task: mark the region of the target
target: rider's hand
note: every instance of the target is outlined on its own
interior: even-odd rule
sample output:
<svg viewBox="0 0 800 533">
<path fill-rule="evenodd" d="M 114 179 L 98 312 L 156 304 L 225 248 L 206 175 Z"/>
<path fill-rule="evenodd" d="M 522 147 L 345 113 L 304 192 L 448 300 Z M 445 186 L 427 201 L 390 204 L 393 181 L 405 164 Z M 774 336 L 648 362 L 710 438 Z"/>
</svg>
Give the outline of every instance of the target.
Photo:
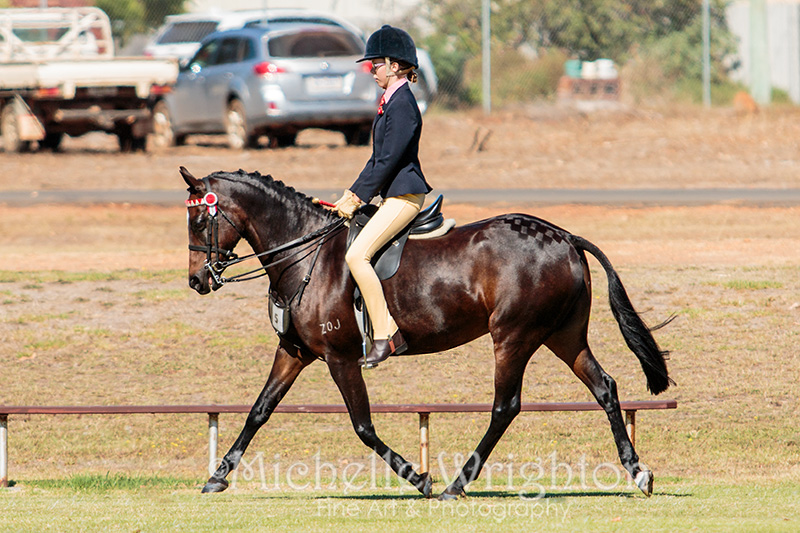
<svg viewBox="0 0 800 533">
<path fill-rule="evenodd" d="M 341 217 L 348 219 L 352 218 L 355 210 L 361 206 L 362 202 L 355 193 L 347 189 L 339 200 L 334 204 L 334 208 Z"/>
</svg>

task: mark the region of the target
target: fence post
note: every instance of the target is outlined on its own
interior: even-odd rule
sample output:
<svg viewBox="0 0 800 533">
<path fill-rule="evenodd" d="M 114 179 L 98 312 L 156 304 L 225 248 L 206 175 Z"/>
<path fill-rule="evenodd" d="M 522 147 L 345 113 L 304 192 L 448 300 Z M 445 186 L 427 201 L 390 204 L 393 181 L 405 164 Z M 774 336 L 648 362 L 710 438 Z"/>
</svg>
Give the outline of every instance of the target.
<svg viewBox="0 0 800 533">
<path fill-rule="evenodd" d="M 630 439 L 631 443 L 635 446 L 635 428 L 636 410 L 625 410 L 625 416 L 626 430 Z"/>
<path fill-rule="evenodd" d="M 702 16 L 703 70 L 702 78 L 703 90 L 703 103 L 706 108 L 711 108 L 711 97 L 710 86 L 711 82 L 710 69 L 710 7 L 709 0 L 703 0 L 702 5 Z"/>
<path fill-rule="evenodd" d="M 218 425 L 219 413 L 208 413 L 209 441 L 209 463 L 208 465 L 209 475 L 212 476 L 216 470 L 217 450 L 218 444 Z"/>
<path fill-rule="evenodd" d="M 429 471 L 429 437 L 428 433 L 429 425 L 429 419 L 430 413 L 420 412 L 419 415 L 420 441 L 420 474 L 423 474 Z"/>
<path fill-rule="evenodd" d="M 491 4 L 490 0 L 482 0 L 482 19 L 481 23 L 482 33 L 482 95 L 484 114 L 491 114 L 491 29 L 490 25 L 491 15 Z"/>
<path fill-rule="evenodd" d="M 0 487 L 8 487 L 8 478 L 7 461 L 8 457 L 7 450 L 7 430 L 8 414 L 0 414 Z"/>
</svg>

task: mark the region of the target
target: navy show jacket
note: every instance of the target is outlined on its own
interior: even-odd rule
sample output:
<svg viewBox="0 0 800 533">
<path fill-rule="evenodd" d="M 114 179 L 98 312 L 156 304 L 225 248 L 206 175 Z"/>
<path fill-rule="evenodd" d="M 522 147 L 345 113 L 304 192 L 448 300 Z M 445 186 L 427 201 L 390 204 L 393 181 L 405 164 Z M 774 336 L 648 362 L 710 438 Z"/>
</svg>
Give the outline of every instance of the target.
<svg viewBox="0 0 800 533">
<path fill-rule="evenodd" d="M 373 150 L 372 155 L 357 179 L 349 189 L 366 203 L 379 194 L 384 198 L 394 197 L 409 194 L 426 194 L 432 190 L 423 175 L 418 155 L 419 144 L 422 125 L 422 119 L 417 103 L 408 83 L 404 83 L 383 106 L 384 112 L 376 116 L 373 122 Z"/>
</svg>

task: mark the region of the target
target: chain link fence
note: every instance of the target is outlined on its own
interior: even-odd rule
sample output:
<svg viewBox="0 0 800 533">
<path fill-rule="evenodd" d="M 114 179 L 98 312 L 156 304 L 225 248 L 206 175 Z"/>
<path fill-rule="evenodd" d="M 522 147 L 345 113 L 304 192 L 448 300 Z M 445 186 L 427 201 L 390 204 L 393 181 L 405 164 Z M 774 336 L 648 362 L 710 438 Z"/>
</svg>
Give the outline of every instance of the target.
<svg viewBox="0 0 800 533">
<path fill-rule="evenodd" d="M 748 80 L 742 68 L 742 34 L 749 31 L 748 10 L 751 2 L 781 3 L 764 0 L 485 0 L 299 0 L 289 1 L 273 0 L 0 0 L 0 6 L 94 4 L 109 14 L 119 49 L 124 53 L 138 54 L 168 15 L 190 11 L 295 7 L 311 8 L 343 17 L 363 29 L 366 35 L 386 22 L 408 29 L 420 48 L 428 51 L 438 77 L 438 92 L 434 105 L 443 108 L 466 108 L 485 104 L 483 75 L 486 58 L 490 59 L 489 91 L 493 109 L 535 101 L 553 102 L 565 98 L 605 99 L 635 105 L 703 102 L 727 106 Z M 490 54 L 485 55 L 482 21 L 486 4 L 490 10 Z M 789 101 L 789 81 L 770 94 L 773 101 Z M 790 97 L 800 101 L 800 73 L 796 74 L 797 94 Z M 789 40 L 799 41 L 796 30 Z M 783 47 L 799 47 L 795 41 Z M 730 26 L 738 20 L 739 30 Z M 784 71 L 779 65 L 773 72 Z"/>
<path fill-rule="evenodd" d="M 632 104 L 653 104 L 677 102 L 703 102 L 703 2 L 698 0 L 499 0 L 490 3 L 491 91 L 491 108 L 538 100 L 575 99 L 623 101 Z M 425 33 L 417 29 L 421 44 L 430 51 L 440 77 L 440 102 L 455 106 L 479 104 L 483 95 L 482 70 L 484 65 L 481 34 L 481 0 L 423 0 L 424 22 L 430 29 Z M 736 39 L 726 25 L 725 2 L 712 0 L 709 5 L 710 47 L 710 83 L 715 103 L 729 102 L 741 86 L 731 80 L 729 74 L 736 66 Z"/>
</svg>

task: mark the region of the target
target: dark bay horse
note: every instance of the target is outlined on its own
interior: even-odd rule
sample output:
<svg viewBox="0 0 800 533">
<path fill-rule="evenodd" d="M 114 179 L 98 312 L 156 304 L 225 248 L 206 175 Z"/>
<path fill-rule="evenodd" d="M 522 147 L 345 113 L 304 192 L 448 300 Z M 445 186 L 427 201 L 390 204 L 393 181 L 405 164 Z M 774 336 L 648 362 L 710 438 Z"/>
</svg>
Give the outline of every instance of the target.
<svg viewBox="0 0 800 533">
<path fill-rule="evenodd" d="M 445 351 L 490 333 L 495 354 L 494 399 L 489 428 L 455 479 L 439 497 L 444 499 L 457 498 L 468 483 L 476 479 L 496 444 L 520 410 L 523 375 L 532 354 L 543 344 L 564 361 L 587 387 L 607 414 L 621 463 L 646 495 L 652 494 L 653 473 L 640 467 L 639 458 L 626 432 L 614 380 L 600 367 L 586 341 L 591 301 L 591 282 L 585 251 L 597 258 L 607 274 L 611 309 L 627 344 L 639 360 L 652 395 L 662 393 L 671 383 L 665 362 L 667 351 L 662 351 L 633 307 L 618 276 L 605 254 L 590 242 L 536 217 L 513 213 L 463 225 L 436 239 L 408 241 L 398 274 L 383 283 L 388 305 L 408 344 L 408 355 Z M 361 337 L 353 312 L 354 283 L 344 262 L 346 231 L 320 232 L 339 219 L 306 196 L 267 176 L 241 171 L 232 173 L 218 172 L 199 180 L 181 167 L 188 188 L 189 260 L 189 285 L 201 295 L 219 288 L 225 279 L 220 275 L 236 244 L 243 238 L 252 246 L 270 280 L 270 291 L 291 302 L 291 326 L 281 337 L 268 380 L 249 413 L 243 429 L 202 492 L 220 492 L 229 486 L 225 476 L 235 469 L 255 433 L 268 419 L 302 370 L 317 359 L 323 360 L 341 393 L 358 437 L 388 463 L 395 473 L 415 486 L 425 497 L 431 497 L 432 483 L 428 473 L 421 475 L 379 438 L 372 423 L 367 389 L 357 361 L 362 354 Z M 309 235 L 317 237 L 299 253 L 296 247 L 280 246 Z M 306 287 L 299 304 L 292 297 L 302 285 Z M 319 324 L 340 323 L 340 329 L 327 330 Z M 316 261 L 309 282 L 307 277 L 312 261 Z"/>
</svg>

